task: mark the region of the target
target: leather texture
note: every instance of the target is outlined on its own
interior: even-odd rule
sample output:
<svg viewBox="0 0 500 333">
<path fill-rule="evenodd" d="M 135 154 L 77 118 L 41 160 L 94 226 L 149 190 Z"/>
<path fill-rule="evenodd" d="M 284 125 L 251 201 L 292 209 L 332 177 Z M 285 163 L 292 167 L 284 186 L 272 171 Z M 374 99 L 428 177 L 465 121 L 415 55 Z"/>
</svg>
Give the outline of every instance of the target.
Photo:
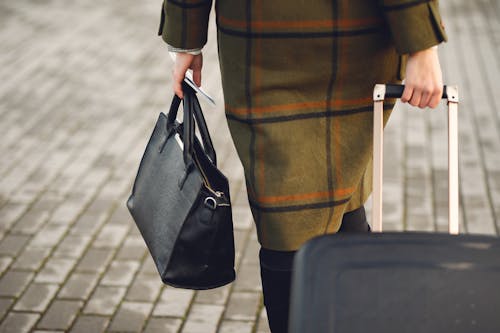
<svg viewBox="0 0 500 333">
<path fill-rule="evenodd" d="M 216 167 L 216 156 L 202 112 L 194 90 L 184 84 L 184 107 L 183 124 L 175 121 L 181 100 L 175 95 L 168 115 L 160 114 L 141 161 L 132 192 L 127 202 L 127 206 L 144 239 L 164 283 L 177 287 L 192 289 L 206 289 L 215 288 L 231 282 L 235 279 L 234 262 L 235 251 L 232 218 L 228 180 Z M 200 130 L 202 144 L 195 136 L 195 125 Z"/>
</svg>

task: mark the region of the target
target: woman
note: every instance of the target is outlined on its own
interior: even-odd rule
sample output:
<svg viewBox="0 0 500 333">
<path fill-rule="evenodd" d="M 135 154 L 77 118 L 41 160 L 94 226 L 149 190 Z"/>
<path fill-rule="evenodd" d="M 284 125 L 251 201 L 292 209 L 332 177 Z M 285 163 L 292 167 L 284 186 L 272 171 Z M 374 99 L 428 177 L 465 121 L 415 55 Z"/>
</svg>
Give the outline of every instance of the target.
<svg viewBox="0 0 500 333">
<path fill-rule="evenodd" d="M 375 83 L 398 83 L 406 73 L 406 87 L 401 100 L 420 107 L 436 107 L 442 95 L 442 78 L 436 45 L 447 39 L 439 15 L 437 0 L 272 0 L 216 0 L 219 54 L 228 123 L 236 147 L 244 167 L 249 199 L 261 246 L 261 271 L 265 303 L 272 332 L 286 332 L 293 254 L 304 242 L 317 235 L 344 231 L 369 232 L 363 205 L 371 191 L 371 175 L 372 91 Z M 178 53 L 173 73 L 174 92 L 182 98 L 181 82 L 187 69 L 192 69 L 195 83 L 201 85 L 202 49 L 207 39 L 207 27 L 212 0 L 164 0 L 160 33 L 170 49 Z M 393 105 L 389 105 L 384 116 L 387 121 Z"/>
</svg>

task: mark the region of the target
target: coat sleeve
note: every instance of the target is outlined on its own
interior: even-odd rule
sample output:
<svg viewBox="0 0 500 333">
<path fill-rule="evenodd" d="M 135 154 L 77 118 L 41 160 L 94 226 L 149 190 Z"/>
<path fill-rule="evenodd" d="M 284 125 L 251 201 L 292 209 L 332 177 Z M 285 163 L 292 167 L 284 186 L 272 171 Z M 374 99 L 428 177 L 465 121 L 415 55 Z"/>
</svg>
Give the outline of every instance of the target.
<svg viewBox="0 0 500 333">
<path fill-rule="evenodd" d="M 407 54 L 426 49 L 447 40 L 447 37 L 442 23 L 438 5 L 438 0 L 379 0 L 397 50 L 401 54 Z"/>
<path fill-rule="evenodd" d="M 162 7 L 161 18 L 158 35 L 161 35 L 163 40 L 169 45 L 175 48 L 189 50 L 200 49 L 207 43 L 207 34 L 209 17 L 212 4 L 212 0 L 164 0 Z"/>
</svg>

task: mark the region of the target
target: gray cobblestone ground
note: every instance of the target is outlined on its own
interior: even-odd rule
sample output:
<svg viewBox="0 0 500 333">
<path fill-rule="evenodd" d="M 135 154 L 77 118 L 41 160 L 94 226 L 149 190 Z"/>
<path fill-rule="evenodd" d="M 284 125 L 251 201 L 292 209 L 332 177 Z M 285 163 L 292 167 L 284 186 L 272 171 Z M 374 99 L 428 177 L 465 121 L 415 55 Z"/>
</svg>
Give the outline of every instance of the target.
<svg viewBox="0 0 500 333">
<path fill-rule="evenodd" d="M 160 0 L 107 2 L 47 0 L 41 1 L 0 1 L 0 136 L 0 332 L 221 332 L 226 333 L 269 332 L 262 303 L 257 256 L 258 247 L 246 199 L 242 172 L 224 120 L 222 95 L 213 34 L 205 51 L 204 86 L 217 100 L 218 108 L 204 107 L 222 168 L 230 178 L 234 209 L 238 278 L 232 285 L 209 291 L 197 292 L 166 287 L 161 284 L 140 236 L 124 205 L 142 152 L 159 111 L 165 111 L 171 95 L 169 88 L 170 61 L 164 45 L 155 35 L 159 18 Z M 500 101 L 496 96 L 500 90 L 500 8 L 496 0 L 455 0 L 441 3 L 451 42 L 441 48 L 445 79 L 461 87 L 460 135 L 461 223 L 465 232 L 497 234 L 500 227 Z M 386 152 L 392 156 L 386 160 L 384 217 L 387 230 L 446 230 L 446 118 L 443 112 L 420 112 L 400 105 L 394 113 L 387 130 Z"/>
</svg>

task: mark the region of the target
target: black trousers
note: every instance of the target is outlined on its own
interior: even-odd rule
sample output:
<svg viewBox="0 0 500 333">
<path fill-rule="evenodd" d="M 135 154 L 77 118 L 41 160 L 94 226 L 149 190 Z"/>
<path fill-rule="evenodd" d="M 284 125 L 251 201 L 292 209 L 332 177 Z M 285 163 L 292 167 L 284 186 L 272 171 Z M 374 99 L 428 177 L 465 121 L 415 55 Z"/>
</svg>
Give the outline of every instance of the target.
<svg viewBox="0 0 500 333">
<path fill-rule="evenodd" d="M 268 316 L 269 325 L 272 333 L 286 333 L 288 330 L 288 321 L 290 301 L 291 281 L 295 251 L 277 251 L 261 248 L 259 255 L 260 261 L 262 283 L 264 298 L 264 303 Z M 366 219 L 365 209 L 362 207 L 358 209 L 344 214 L 339 232 L 355 232 L 355 233 L 371 231 Z"/>
</svg>

